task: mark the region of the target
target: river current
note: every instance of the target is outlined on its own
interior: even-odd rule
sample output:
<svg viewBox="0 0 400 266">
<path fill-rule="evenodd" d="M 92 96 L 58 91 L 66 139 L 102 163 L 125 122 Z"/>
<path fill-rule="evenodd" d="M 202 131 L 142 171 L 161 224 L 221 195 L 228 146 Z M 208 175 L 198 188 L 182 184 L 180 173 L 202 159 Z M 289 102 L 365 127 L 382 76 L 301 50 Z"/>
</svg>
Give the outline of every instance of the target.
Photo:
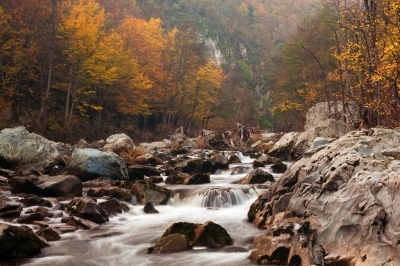
<svg viewBox="0 0 400 266">
<path fill-rule="evenodd" d="M 172 191 L 173 195 L 167 205 L 155 206 L 159 214 L 145 214 L 141 205 L 128 204 L 130 208 L 129 212 L 110 217 L 110 221 L 95 230 L 82 230 L 61 234 L 62 240 L 51 242 L 51 246 L 43 249 L 39 256 L 14 265 L 53 266 L 57 265 L 74 266 L 123 266 L 127 265 L 148 266 L 152 265 L 195 266 L 238 266 L 253 265 L 247 257 L 251 253 L 253 239 L 264 232 L 247 221 L 247 211 L 259 194 L 263 193 L 269 185 L 269 181 L 262 185 L 241 185 L 236 183 L 253 169 L 251 165 L 253 160 L 239 153 L 237 153 L 243 163 L 230 165 L 230 170 L 219 171 L 211 176 L 211 183 L 202 185 L 176 186 L 161 184 Z M 156 242 L 170 225 L 177 222 L 205 223 L 211 221 L 224 227 L 230 235 L 234 242 L 232 247 L 227 247 L 217 250 L 198 247 L 186 252 L 159 255 L 153 254 L 147 254 L 147 249 L 155 244 Z M 50 227 L 62 226 L 60 218 L 54 219 L 50 222 Z M 237 167 L 245 170 L 238 174 Z M 277 174 L 273 174 L 276 180 L 281 176 Z M 271 172 L 271 168 L 265 167 L 265 171 Z M 39 228 L 32 226 L 33 230 Z"/>
</svg>

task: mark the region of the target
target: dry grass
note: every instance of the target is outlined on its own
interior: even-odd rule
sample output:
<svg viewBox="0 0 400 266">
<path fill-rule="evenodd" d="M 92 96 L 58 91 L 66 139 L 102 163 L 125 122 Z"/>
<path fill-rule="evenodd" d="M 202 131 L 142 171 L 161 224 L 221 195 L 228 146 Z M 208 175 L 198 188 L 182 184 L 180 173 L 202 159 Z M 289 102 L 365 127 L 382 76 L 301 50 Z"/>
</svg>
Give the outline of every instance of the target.
<svg viewBox="0 0 400 266">
<path fill-rule="evenodd" d="M 155 165 L 160 165 L 164 164 L 163 160 L 155 156 L 154 155 L 149 158 L 146 158 L 146 156 L 142 156 L 146 154 L 146 152 L 141 148 L 136 147 L 135 149 L 132 149 L 118 153 L 124 160 L 125 163 L 129 163 L 137 165 L 148 165 L 146 164 Z"/>
</svg>

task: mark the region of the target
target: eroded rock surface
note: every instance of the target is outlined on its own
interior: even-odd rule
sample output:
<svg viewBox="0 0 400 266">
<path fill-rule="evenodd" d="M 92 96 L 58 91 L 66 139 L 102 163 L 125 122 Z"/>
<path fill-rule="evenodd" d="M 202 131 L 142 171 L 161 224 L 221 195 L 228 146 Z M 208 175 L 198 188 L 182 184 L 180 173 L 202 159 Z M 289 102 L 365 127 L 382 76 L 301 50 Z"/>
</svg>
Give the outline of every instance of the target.
<svg viewBox="0 0 400 266">
<path fill-rule="evenodd" d="M 294 163 L 280 179 L 272 185 L 269 191 L 259 197 L 252 205 L 248 213 L 248 219 L 260 228 L 267 228 L 267 232 L 254 242 L 256 249 L 250 257 L 259 264 L 270 263 L 278 251 L 286 256 L 284 262 L 290 264 L 290 260 L 299 261 L 306 265 L 310 264 L 321 265 L 385 265 L 388 261 L 393 265 L 400 265 L 400 256 L 397 249 L 400 238 L 400 210 L 398 203 L 400 199 L 399 189 L 400 161 L 384 152 L 390 149 L 400 149 L 400 131 L 379 128 L 352 132 L 329 144 L 309 158 L 304 158 Z M 300 225 L 310 224 L 305 233 L 298 232 Z M 284 229 L 285 225 L 292 224 L 292 228 Z M 285 233 L 273 233 L 278 229 Z M 305 253 L 300 247 L 307 250 Z"/>
</svg>

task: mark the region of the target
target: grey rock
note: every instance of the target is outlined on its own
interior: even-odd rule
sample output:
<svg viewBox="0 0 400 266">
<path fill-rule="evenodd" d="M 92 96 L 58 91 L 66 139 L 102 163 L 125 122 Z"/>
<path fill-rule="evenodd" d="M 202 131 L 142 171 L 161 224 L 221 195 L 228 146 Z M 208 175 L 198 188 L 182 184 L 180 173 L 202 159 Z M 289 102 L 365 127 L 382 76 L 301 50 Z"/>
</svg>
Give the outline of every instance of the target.
<svg viewBox="0 0 400 266">
<path fill-rule="evenodd" d="M 129 180 L 128 172 L 125 164 L 122 158 L 116 154 L 112 152 L 104 152 L 94 149 L 89 148 L 87 149 L 75 149 L 70 160 L 67 163 L 66 169 L 69 174 L 78 176 L 82 181 L 86 181 L 94 179 L 101 176 L 108 177 L 112 179 L 121 180 Z"/>
<path fill-rule="evenodd" d="M 41 163 L 46 163 L 51 169 L 51 166 L 61 163 L 62 159 L 56 147 L 55 142 L 50 141 L 34 133 L 30 133 L 23 127 L 19 127 L 15 128 L 7 128 L 0 131 L 0 167 L 1 167 L 13 170 L 17 167 L 30 164 Z"/>
</svg>

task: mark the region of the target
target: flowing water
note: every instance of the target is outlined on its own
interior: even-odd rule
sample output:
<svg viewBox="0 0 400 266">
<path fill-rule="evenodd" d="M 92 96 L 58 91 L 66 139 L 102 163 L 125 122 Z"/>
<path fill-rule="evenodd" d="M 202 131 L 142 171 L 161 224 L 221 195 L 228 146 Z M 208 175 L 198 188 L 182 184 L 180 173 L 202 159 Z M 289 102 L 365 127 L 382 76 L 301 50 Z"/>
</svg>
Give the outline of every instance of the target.
<svg viewBox="0 0 400 266">
<path fill-rule="evenodd" d="M 253 265 L 247 257 L 251 252 L 253 239 L 263 233 L 247 220 L 247 211 L 259 194 L 263 192 L 269 184 L 259 185 L 240 185 L 236 182 L 252 169 L 251 164 L 252 160 L 239 154 L 243 163 L 231 165 L 230 170 L 221 171 L 211 176 L 211 184 L 184 186 L 165 186 L 174 193 L 168 204 L 163 206 L 156 206 L 159 214 L 145 214 L 141 205 L 129 205 L 131 211 L 111 217 L 110 221 L 96 230 L 82 230 L 63 234 L 60 241 L 52 242 L 50 247 L 43 249 L 38 257 L 25 261 L 19 265 L 30 265 L 51 266 L 58 265 L 83 266 L 138 265 L 142 266 L 151 265 L 201 266 L 222 265 L 234 266 Z M 179 222 L 205 223 L 211 221 L 224 227 L 230 235 L 234 242 L 233 247 L 216 250 L 198 247 L 186 252 L 159 255 L 153 254 L 147 254 L 147 249 L 153 245 L 171 224 Z M 51 227 L 61 226 L 60 218 L 52 220 Z M 274 174 L 276 179 L 280 176 Z"/>
</svg>

